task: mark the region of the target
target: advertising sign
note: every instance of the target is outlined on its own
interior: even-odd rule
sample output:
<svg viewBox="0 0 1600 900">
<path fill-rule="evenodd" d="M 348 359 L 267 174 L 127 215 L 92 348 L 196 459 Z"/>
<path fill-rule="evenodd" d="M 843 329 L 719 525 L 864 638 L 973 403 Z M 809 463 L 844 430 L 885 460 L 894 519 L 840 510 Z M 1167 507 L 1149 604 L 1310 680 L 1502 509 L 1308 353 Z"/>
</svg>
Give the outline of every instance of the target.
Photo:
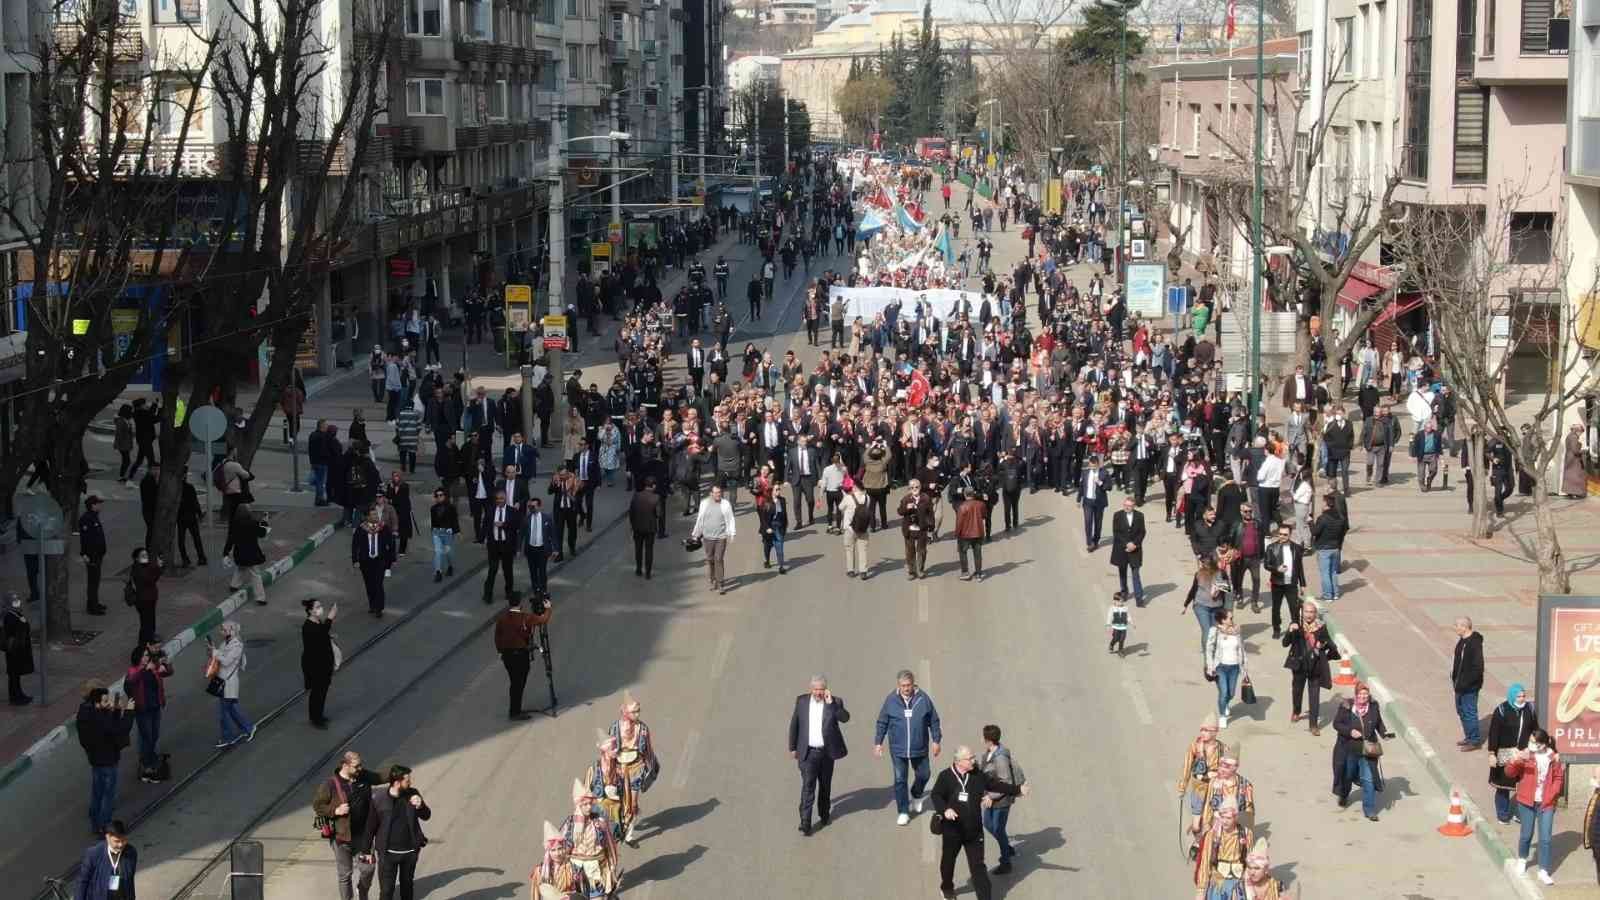
<svg viewBox="0 0 1600 900">
<path fill-rule="evenodd" d="M 567 345 L 567 333 L 568 321 L 565 315 L 548 315 L 543 317 L 542 324 L 544 334 L 543 343 L 545 349 L 565 350 Z"/>
<path fill-rule="evenodd" d="M 1541 712 L 1558 752 L 1567 763 L 1586 764 L 1600 762 L 1600 597 L 1564 595 L 1546 596 L 1539 597 L 1537 629 L 1536 680 L 1533 701 Z"/>
<path fill-rule="evenodd" d="M 1159 318 L 1166 313 L 1165 283 L 1166 267 L 1164 263 L 1132 263 L 1127 266 L 1126 283 L 1126 305 L 1129 312 L 1138 314 L 1147 319 Z"/>
</svg>

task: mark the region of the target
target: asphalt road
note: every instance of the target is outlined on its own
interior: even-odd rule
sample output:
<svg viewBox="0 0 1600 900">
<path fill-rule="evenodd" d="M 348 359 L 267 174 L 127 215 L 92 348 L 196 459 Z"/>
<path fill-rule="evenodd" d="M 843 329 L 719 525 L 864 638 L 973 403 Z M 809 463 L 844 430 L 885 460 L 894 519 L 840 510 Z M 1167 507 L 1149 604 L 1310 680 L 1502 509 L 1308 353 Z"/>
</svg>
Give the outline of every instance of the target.
<svg viewBox="0 0 1600 900">
<path fill-rule="evenodd" d="M 976 586 L 956 580 L 955 544 L 947 537 L 932 545 L 929 580 L 906 581 L 895 530 L 873 538 L 874 579 L 845 580 L 838 539 L 811 527 L 790 532 L 788 575 L 762 569 L 753 516 L 744 503 L 727 565 L 736 585 L 725 597 L 706 592 L 701 560 L 676 546 L 689 523 L 673 516 L 650 583 L 634 577 L 624 528 L 616 528 L 556 575 L 552 635 L 560 715 L 520 724 L 504 721 L 504 672 L 480 623 L 487 619 L 475 581 L 454 589 L 339 675 L 330 705 L 338 719 L 328 737 L 299 726 L 269 730 L 139 830 L 146 863 L 140 893 L 168 898 L 197 878 L 196 898 L 226 897 L 225 869 L 206 866 L 240 831 L 265 844 L 268 899 L 331 896 L 333 867 L 328 849 L 312 832 L 310 764 L 349 742 L 372 764 L 406 763 L 434 811 L 418 872 L 418 897 L 478 900 L 527 896 L 526 877 L 539 856 L 540 823 L 565 815 L 571 782 L 594 760 L 595 731 L 614 720 L 624 688 L 641 700 L 665 768 L 644 802 L 640 848 L 623 850 L 628 897 L 764 896 L 778 898 L 937 896 L 936 846 L 923 817 L 896 829 L 888 763 L 871 757 L 872 722 L 900 667 L 913 669 L 940 709 L 945 731 L 943 766 L 960 743 L 978 747 L 983 724 L 999 723 L 1033 787 L 1010 818 L 1018 855 L 1015 874 L 996 881 L 996 896 L 1015 898 L 1192 896 L 1177 838 L 1175 781 L 1186 742 L 1215 699 L 1200 671 L 1195 623 L 1178 610 L 1191 565 L 1180 535 L 1152 520 L 1145 575 L 1153 603 L 1135 614 L 1127 659 L 1105 654 L 1104 613 L 1115 579 L 1106 551 L 1084 553 L 1079 511 L 1073 501 L 1043 493 L 1023 497 L 1024 528 L 985 547 L 989 579 Z M 1329 742 L 1289 728 L 1282 650 L 1262 635 L 1266 616 L 1244 615 L 1260 702 L 1222 735 L 1243 745 L 1242 773 L 1256 782 L 1257 831 L 1271 835 L 1276 875 L 1301 887 L 1303 897 L 1491 898 L 1510 893 L 1473 840 L 1437 836 L 1445 804 L 1401 741 L 1390 742 L 1380 824 L 1336 807 L 1329 793 Z M 819 672 L 855 716 L 844 732 L 851 751 L 834 776 L 834 823 L 807 839 L 795 832 L 798 777 L 783 741 L 793 700 Z M 753 331 L 775 331 L 773 353 L 802 344 L 795 279 L 765 321 L 734 335 L 736 348 Z M 995 235 L 999 261 L 1016 258 L 1016 231 Z M 528 697 L 540 701 L 546 689 L 536 666 Z M 620 513 L 620 491 L 611 493 L 602 524 Z"/>
</svg>

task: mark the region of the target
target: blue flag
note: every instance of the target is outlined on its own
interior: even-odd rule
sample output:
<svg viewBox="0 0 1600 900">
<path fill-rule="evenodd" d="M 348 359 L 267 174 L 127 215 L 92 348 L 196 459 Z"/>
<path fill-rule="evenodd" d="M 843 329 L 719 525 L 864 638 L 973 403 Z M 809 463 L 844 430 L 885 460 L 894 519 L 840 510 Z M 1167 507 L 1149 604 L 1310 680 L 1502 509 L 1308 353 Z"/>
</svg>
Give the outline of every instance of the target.
<svg viewBox="0 0 1600 900">
<path fill-rule="evenodd" d="M 896 209 L 898 223 L 902 229 L 909 233 L 914 233 L 920 231 L 922 227 L 910 214 L 904 206 L 897 206 Z"/>
<path fill-rule="evenodd" d="M 939 238 L 937 240 L 935 247 L 941 254 L 944 260 L 947 265 L 954 264 L 956 260 L 956 255 L 952 247 L 951 239 L 949 229 L 941 230 Z"/>
</svg>

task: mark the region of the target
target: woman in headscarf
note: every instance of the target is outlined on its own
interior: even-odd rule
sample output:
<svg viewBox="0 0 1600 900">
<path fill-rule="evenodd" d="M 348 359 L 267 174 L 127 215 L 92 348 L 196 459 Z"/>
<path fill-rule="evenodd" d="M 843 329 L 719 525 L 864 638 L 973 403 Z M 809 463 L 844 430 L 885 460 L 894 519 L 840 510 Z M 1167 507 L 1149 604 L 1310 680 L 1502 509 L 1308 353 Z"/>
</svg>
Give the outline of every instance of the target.
<svg viewBox="0 0 1600 900">
<path fill-rule="evenodd" d="M 1384 724 L 1378 702 L 1371 697 L 1370 689 L 1365 682 L 1357 682 L 1353 697 L 1342 701 L 1332 723 L 1337 735 L 1333 750 L 1333 790 L 1342 809 L 1348 804 L 1348 796 L 1353 785 L 1359 783 L 1363 791 L 1362 798 L 1363 813 L 1369 821 L 1377 822 L 1377 795 L 1383 788 L 1379 758 L 1382 752 L 1380 739 L 1393 737 Z"/>
<path fill-rule="evenodd" d="M 590 897 L 609 896 L 618 890 L 621 880 L 621 870 L 618 850 L 611 824 L 596 803 L 596 797 L 579 781 L 574 781 L 572 788 L 573 812 L 564 819 L 559 829 L 560 835 L 569 848 L 572 863 L 583 870 L 590 883 Z"/>
<path fill-rule="evenodd" d="M 618 761 L 622 764 L 629 790 L 629 798 L 632 806 L 622 840 L 632 846 L 638 813 L 639 795 L 648 791 L 659 775 L 660 763 L 653 748 L 653 737 L 649 728 L 641 719 L 641 704 L 625 690 L 619 719 L 610 726 L 609 733 L 617 741 Z"/>
<path fill-rule="evenodd" d="M 253 739 L 256 727 L 241 711 L 239 705 L 242 672 L 247 669 L 247 659 L 242 641 L 241 627 L 237 621 L 229 620 L 220 625 L 223 642 L 220 646 L 213 645 L 208 636 L 207 643 L 211 656 L 207 669 L 208 675 L 222 680 L 222 690 L 218 697 L 219 740 L 215 745 L 218 749 Z"/>
<path fill-rule="evenodd" d="M 1532 839 L 1537 825 L 1538 843 L 1539 881 L 1547 886 L 1555 883 L 1550 871 L 1552 865 L 1551 840 L 1556 800 L 1562 794 L 1566 767 L 1554 750 L 1551 736 L 1543 729 L 1535 729 L 1529 736 L 1527 748 L 1518 752 L 1505 766 L 1505 776 L 1516 780 L 1515 798 L 1521 821 L 1516 868 L 1519 875 L 1525 871 Z"/>
<path fill-rule="evenodd" d="M 1530 735 L 1539 728 L 1537 713 L 1521 682 L 1509 685 L 1505 702 L 1496 706 L 1492 713 L 1488 731 L 1487 746 L 1491 767 L 1488 781 L 1495 787 L 1495 810 L 1498 821 L 1504 825 L 1510 822 L 1515 811 L 1511 795 L 1517 780 L 1506 775 L 1503 767 L 1520 751 L 1527 747 Z"/>
<path fill-rule="evenodd" d="M 1329 661 L 1341 658 L 1340 652 L 1333 641 L 1316 602 L 1308 598 L 1301 602 L 1299 622 L 1290 622 L 1281 643 L 1289 649 L 1283 666 L 1292 672 L 1292 705 L 1291 724 L 1305 718 L 1310 718 L 1310 731 L 1313 736 L 1320 735 L 1320 691 L 1332 689 Z M 1302 708 L 1302 695 L 1306 705 Z"/>
<path fill-rule="evenodd" d="M 585 870 L 571 859 L 570 846 L 550 822 L 545 821 L 543 825 L 544 853 L 540 862 L 530 874 L 532 900 L 579 900 L 592 896 L 594 892 Z"/>
</svg>

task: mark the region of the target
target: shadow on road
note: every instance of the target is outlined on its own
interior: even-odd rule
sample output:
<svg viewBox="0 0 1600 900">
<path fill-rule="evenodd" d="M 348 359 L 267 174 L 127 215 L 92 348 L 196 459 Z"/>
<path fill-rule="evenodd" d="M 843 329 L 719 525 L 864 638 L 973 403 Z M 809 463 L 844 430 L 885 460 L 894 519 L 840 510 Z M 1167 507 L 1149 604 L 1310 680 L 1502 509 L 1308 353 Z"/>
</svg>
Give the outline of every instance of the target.
<svg viewBox="0 0 1600 900">
<path fill-rule="evenodd" d="M 996 897 L 1004 898 L 1015 887 L 1019 885 L 1034 871 L 1048 871 L 1079 872 L 1079 867 L 1057 865 L 1044 861 L 1046 855 L 1065 846 L 1065 841 L 1061 827 L 1052 826 L 1032 833 L 1011 835 L 1010 839 L 1019 852 L 1012 859 L 1013 873 L 1009 876 L 993 879 Z"/>
<path fill-rule="evenodd" d="M 651 830 L 646 835 L 640 835 L 641 839 L 655 836 L 674 828 L 678 828 L 698 821 L 717 809 L 722 804 L 717 797 L 711 797 L 701 802 L 694 804 L 686 804 L 666 809 L 651 815 L 645 820 Z"/>
<path fill-rule="evenodd" d="M 682 852 L 654 857 L 640 866 L 625 873 L 626 884 L 634 886 L 654 881 L 667 881 L 679 875 L 688 867 L 705 855 L 709 848 L 696 844 Z"/>
<path fill-rule="evenodd" d="M 887 808 L 893 801 L 893 787 L 872 787 L 870 788 L 860 788 L 846 793 L 834 799 L 832 803 L 832 816 L 835 820 L 855 812 L 873 811 Z"/>
<path fill-rule="evenodd" d="M 490 867 L 459 867 L 416 877 L 414 882 L 415 894 L 420 897 L 426 897 L 433 891 L 442 889 L 459 878 L 480 874 L 505 875 L 505 869 Z M 485 898 L 507 896 L 512 896 L 521 884 L 514 882 L 509 885 L 512 893 L 499 893 L 508 886 L 504 885 L 489 889 L 498 893 L 474 892 L 471 896 Z M 465 897 L 469 895 L 452 894 L 451 896 Z"/>
</svg>

